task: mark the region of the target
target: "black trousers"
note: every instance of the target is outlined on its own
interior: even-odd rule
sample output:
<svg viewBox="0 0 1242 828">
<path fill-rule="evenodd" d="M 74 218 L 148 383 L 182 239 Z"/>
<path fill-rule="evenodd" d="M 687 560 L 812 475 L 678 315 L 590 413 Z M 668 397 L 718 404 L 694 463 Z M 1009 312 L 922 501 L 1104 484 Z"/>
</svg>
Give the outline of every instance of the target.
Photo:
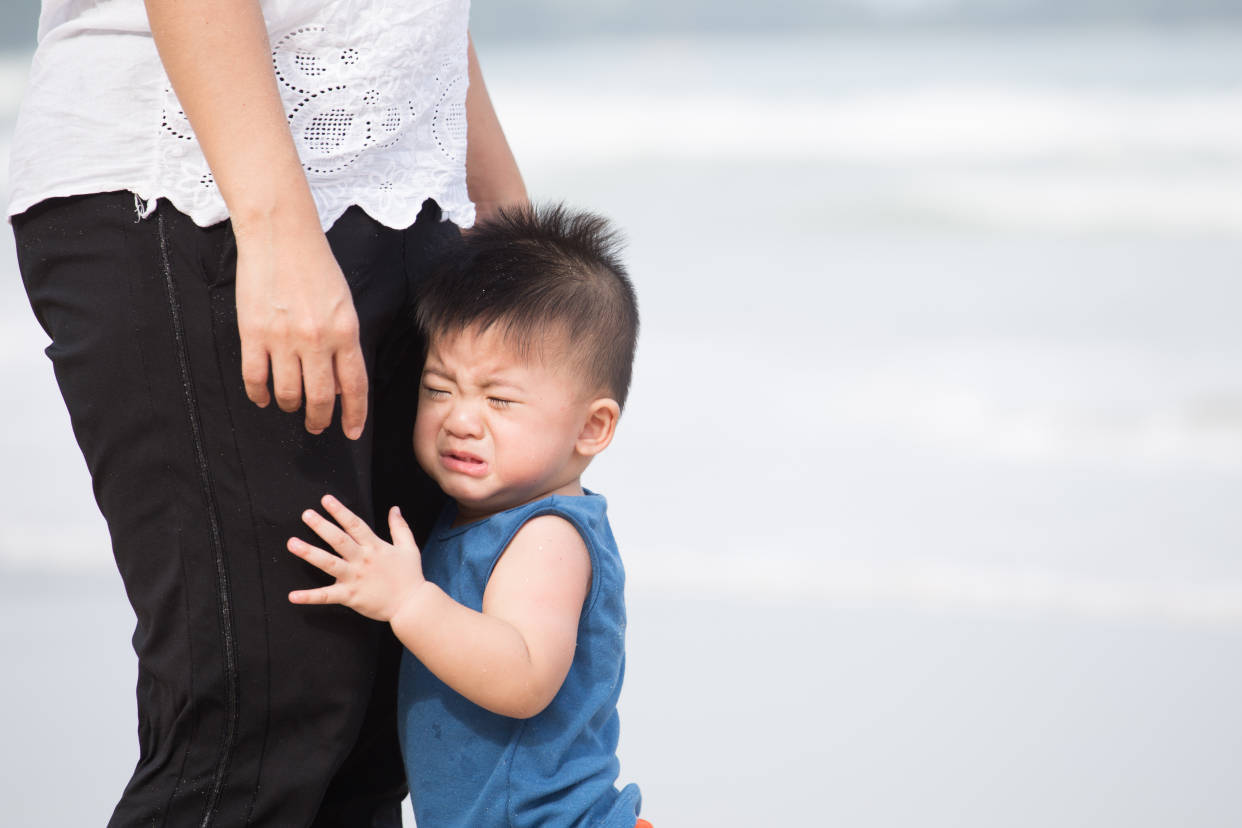
<svg viewBox="0 0 1242 828">
<path fill-rule="evenodd" d="M 329 491 L 371 522 L 376 508 L 413 496 L 412 513 L 433 511 L 425 481 L 410 490 L 399 478 L 410 471 L 410 420 L 417 375 L 403 378 L 393 365 L 377 370 L 377 352 L 412 347 L 391 331 L 408 292 L 408 280 L 445 235 L 457 233 L 429 201 L 412 228 L 388 230 L 352 207 L 327 235 L 354 295 L 373 391 L 382 392 L 387 369 L 394 402 L 375 401 L 362 440 L 345 440 L 338 423 L 318 437 L 304 431 L 302 415 L 255 407 L 243 393 L 234 290 L 236 247 L 229 222 L 200 228 L 163 201 L 148 219 L 137 220 L 133 195 L 123 192 L 47 200 L 13 219 L 20 268 L 33 309 L 52 342 L 47 349 L 112 540 L 114 555 L 136 618 L 139 761 L 113 815 L 112 826 L 397 826 L 406 789 L 396 738 L 395 691 L 399 646 L 386 627 L 340 607 L 295 607 L 286 600 L 289 590 L 326 583 L 324 576 L 285 551 L 289 535 L 310 539 L 298 516 Z M 385 480 L 372 487 L 372 451 L 378 446 Z"/>
</svg>

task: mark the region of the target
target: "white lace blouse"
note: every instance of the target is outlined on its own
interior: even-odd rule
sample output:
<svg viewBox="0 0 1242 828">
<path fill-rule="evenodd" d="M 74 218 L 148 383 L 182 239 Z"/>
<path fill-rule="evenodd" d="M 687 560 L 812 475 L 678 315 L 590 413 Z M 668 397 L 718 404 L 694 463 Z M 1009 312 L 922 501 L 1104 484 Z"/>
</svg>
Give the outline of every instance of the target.
<svg viewBox="0 0 1242 828">
<path fill-rule="evenodd" d="M 475 220 L 465 179 L 468 0 L 262 0 L 276 77 L 294 138 L 325 230 L 351 205 L 357 205 L 386 227 L 401 228 L 412 224 L 425 198 L 435 198 L 448 219 L 465 228 Z M 119 190 L 134 191 L 150 211 L 162 197 L 203 227 L 227 218 L 228 212 L 191 128 L 169 84 L 151 37 L 143 0 L 44 0 L 36 51 L 11 150 L 10 217 L 49 197 Z"/>
</svg>

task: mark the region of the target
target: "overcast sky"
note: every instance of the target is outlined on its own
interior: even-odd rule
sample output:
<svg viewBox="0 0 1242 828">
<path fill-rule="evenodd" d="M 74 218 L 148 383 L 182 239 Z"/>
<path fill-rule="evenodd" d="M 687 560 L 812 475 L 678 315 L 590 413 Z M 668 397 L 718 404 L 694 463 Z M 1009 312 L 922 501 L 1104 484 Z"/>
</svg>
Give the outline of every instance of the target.
<svg viewBox="0 0 1242 828">
<path fill-rule="evenodd" d="M 474 31 L 494 40 L 509 35 L 554 37 L 588 32 L 788 29 L 842 25 L 906 25 L 960 23 L 1007 25 L 1038 22 L 1151 22 L 1232 20 L 1242 24 L 1242 0 L 764 0 L 758 3 L 753 0 L 598 0 L 589 4 L 576 0 L 475 0 L 471 6 Z M 4 0 L 0 5 L 0 48 L 33 45 L 40 0 Z"/>
</svg>

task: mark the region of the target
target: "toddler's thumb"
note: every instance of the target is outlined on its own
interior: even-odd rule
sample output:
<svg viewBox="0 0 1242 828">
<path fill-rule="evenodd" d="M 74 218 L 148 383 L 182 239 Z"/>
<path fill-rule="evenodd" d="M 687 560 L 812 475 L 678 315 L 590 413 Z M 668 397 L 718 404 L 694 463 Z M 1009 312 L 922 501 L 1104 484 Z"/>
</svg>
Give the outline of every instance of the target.
<svg viewBox="0 0 1242 828">
<path fill-rule="evenodd" d="M 389 524 L 390 532 L 394 545 L 415 545 L 414 537 L 411 529 L 405 520 L 400 511 L 399 507 L 394 505 L 390 510 L 389 517 Z"/>
</svg>

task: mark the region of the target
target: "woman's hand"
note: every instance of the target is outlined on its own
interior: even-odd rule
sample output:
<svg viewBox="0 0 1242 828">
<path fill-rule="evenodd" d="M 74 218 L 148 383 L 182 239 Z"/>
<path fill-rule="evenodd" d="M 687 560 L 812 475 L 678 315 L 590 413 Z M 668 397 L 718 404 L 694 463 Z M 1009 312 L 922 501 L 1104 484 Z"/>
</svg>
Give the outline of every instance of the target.
<svg viewBox="0 0 1242 828">
<path fill-rule="evenodd" d="M 238 251 L 236 294 L 242 358 L 242 375 L 248 397 L 261 407 L 270 404 L 269 377 L 278 407 L 287 412 L 297 411 L 305 396 L 305 426 L 310 433 L 319 434 L 330 425 L 337 393 L 341 395 L 343 431 L 352 440 L 361 435 L 367 414 L 367 375 L 359 338 L 358 320 L 349 287 L 317 222 L 297 228 L 281 228 L 276 220 L 251 224 L 235 223 Z"/>
<path fill-rule="evenodd" d="M 214 0 L 210 3 L 187 3 L 180 0 L 144 0 L 153 38 L 167 73 L 228 208 L 238 246 L 237 299 L 242 351 L 242 371 L 248 397 L 260 406 L 270 403 L 269 378 L 281 409 L 294 412 L 305 397 L 307 430 L 319 434 L 330 424 L 336 393 L 341 393 L 342 428 L 352 440 L 361 435 L 367 414 L 367 385 L 365 365 L 359 344 L 358 323 L 349 289 L 327 243 L 277 87 L 260 0 Z"/>
<path fill-rule="evenodd" d="M 337 556 L 292 537 L 287 543 L 289 551 L 336 579 L 335 584 L 315 589 L 290 592 L 289 600 L 296 604 L 342 604 L 373 620 L 389 622 L 413 593 L 426 583 L 421 566 L 421 556 L 411 531 L 396 506 L 389 513 L 390 531 L 394 541 L 391 545 L 378 538 L 367 524 L 329 494 L 322 499 L 322 505 L 337 522 L 331 522 L 312 509 L 302 515 L 305 523 L 337 553 Z"/>
</svg>

